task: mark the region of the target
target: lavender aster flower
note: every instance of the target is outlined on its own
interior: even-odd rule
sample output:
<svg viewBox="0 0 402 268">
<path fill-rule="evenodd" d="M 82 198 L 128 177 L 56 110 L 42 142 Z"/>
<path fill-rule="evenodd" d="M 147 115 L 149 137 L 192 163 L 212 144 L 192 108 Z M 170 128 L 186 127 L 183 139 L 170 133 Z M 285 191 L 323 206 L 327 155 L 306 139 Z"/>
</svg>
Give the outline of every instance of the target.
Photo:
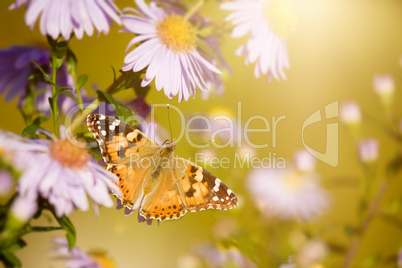
<svg viewBox="0 0 402 268">
<path fill-rule="evenodd" d="M 275 169 L 269 169 L 259 168 L 250 172 L 247 181 L 247 186 L 256 204 L 261 210 L 266 217 L 277 216 L 283 219 L 309 219 L 322 213 L 327 204 L 326 194 L 320 187 L 317 182 L 317 178 L 312 174 L 300 174 L 290 169 L 283 170 Z"/>
<path fill-rule="evenodd" d="M 237 55 L 247 55 L 246 64 L 257 62 L 255 69 L 255 75 L 257 78 L 266 74 L 268 75 L 268 82 L 274 77 L 275 79 L 286 78 L 283 68 L 289 68 L 289 61 L 287 51 L 286 39 L 293 29 L 294 19 L 289 4 L 284 0 L 234 0 L 221 5 L 222 9 L 230 10 L 233 12 L 226 19 L 226 21 L 231 21 L 235 26 L 232 32 L 232 37 L 237 38 L 249 34 L 250 36 L 246 44 L 240 47 L 236 52 Z"/>
<path fill-rule="evenodd" d="M 31 61 L 35 62 L 45 70 L 49 69 L 49 55 L 50 51 L 46 49 L 33 47 L 13 46 L 4 50 L 0 50 L 0 94 L 6 94 L 6 101 L 10 101 L 19 95 L 20 99 L 19 104 L 21 107 L 24 103 L 26 95 L 26 89 L 30 81 L 27 79 L 32 75 L 37 68 L 32 66 Z M 39 82 L 35 85 L 34 90 L 40 90 L 44 88 L 45 92 L 37 97 L 36 102 L 36 107 L 40 112 L 49 113 L 50 109 L 48 99 L 51 95 L 51 86 L 48 84 L 43 82 Z M 74 83 L 70 73 L 69 75 L 66 68 L 63 64 L 57 71 L 57 75 L 56 80 L 58 85 L 62 87 L 67 87 L 74 88 Z M 61 94 L 58 99 L 58 104 L 61 108 L 63 112 L 66 112 L 75 105 L 75 102 L 66 96 Z M 71 93 L 75 96 L 74 92 Z"/>
<path fill-rule="evenodd" d="M 97 164 L 86 150 L 75 146 L 67 139 L 64 127 L 60 127 L 61 138 L 52 141 L 42 140 L 39 141 L 35 140 L 29 141 L 37 146 L 35 158 L 33 162 L 30 166 L 21 176 L 19 180 L 18 190 L 21 195 L 31 196 L 35 197 L 41 196 L 46 199 L 55 207 L 56 214 L 59 218 L 64 215 L 68 215 L 77 208 L 84 211 L 88 210 L 89 206 L 86 194 L 88 194 L 92 200 L 96 212 L 98 204 L 108 207 L 113 207 L 113 202 L 108 193 L 108 188 L 119 197 L 120 191 L 112 181 L 117 182 L 117 177 L 113 174 L 108 172 Z"/>
<path fill-rule="evenodd" d="M 124 61 L 123 71 L 133 70 L 134 72 L 138 72 L 148 66 L 145 77 L 140 85 L 144 87 L 154 79 L 158 92 L 163 88 L 166 96 L 172 98 L 178 94 L 179 102 L 183 100 L 188 100 L 191 94 L 195 97 L 195 90 L 197 87 L 204 91 L 208 89 L 207 81 L 213 81 L 212 72 L 221 73 L 218 69 L 202 57 L 197 50 L 196 41 L 196 28 L 180 15 L 176 14 L 167 15 L 165 11 L 158 7 L 152 1 L 149 6 L 142 0 L 135 0 L 139 10 L 127 8 L 123 11 L 135 13 L 133 14 L 126 14 L 121 16 L 122 22 L 125 27 L 124 31 L 137 34 L 137 36 L 131 40 L 126 50 L 126 53 L 135 43 L 144 42 L 127 54 Z"/>
<path fill-rule="evenodd" d="M 116 268 L 116 265 L 114 261 L 106 256 L 105 252 L 95 251 L 89 252 L 87 253 L 77 247 L 73 247 L 70 252 L 68 247 L 68 243 L 66 239 L 57 237 L 52 240 L 55 246 L 55 254 L 60 257 L 66 260 L 65 264 L 67 268 Z"/>
<path fill-rule="evenodd" d="M 49 35 L 55 40 L 61 35 L 67 41 L 70 37 L 71 32 L 74 32 L 78 39 L 82 39 L 84 32 L 91 37 L 95 28 L 98 32 L 102 32 L 107 35 L 113 20 L 120 25 L 120 19 L 118 15 L 119 10 L 115 5 L 113 0 L 16 0 L 10 7 L 10 9 L 18 8 L 26 3 L 25 23 L 32 29 L 40 16 L 40 30 L 43 35 Z"/>
</svg>

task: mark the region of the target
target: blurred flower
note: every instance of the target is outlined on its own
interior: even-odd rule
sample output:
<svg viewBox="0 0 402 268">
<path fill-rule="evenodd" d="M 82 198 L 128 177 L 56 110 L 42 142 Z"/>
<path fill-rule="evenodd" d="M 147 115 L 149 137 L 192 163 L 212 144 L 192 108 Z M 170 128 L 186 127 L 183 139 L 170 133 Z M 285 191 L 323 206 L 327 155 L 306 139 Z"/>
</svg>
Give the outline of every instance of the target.
<svg viewBox="0 0 402 268">
<path fill-rule="evenodd" d="M 297 268 L 295 264 L 289 263 L 285 264 L 282 264 L 278 267 L 281 268 Z"/>
<path fill-rule="evenodd" d="M 295 21 L 288 1 L 280 0 L 272 0 L 268 1 L 258 0 L 234 0 L 221 5 L 221 9 L 231 10 L 233 13 L 226 17 L 226 21 L 231 21 L 235 26 L 232 32 L 232 37 L 237 38 L 249 34 L 251 34 L 246 44 L 240 47 L 236 52 L 237 55 L 247 55 L 246 64 L 257 62 L 255 69 L 255 75 L 257 78 L 266 74 L 268 75 L 268 82 L 272 80 L 272 76 L 279 81 L 280 77 L 285 78 L 284 68 L 289 68 L 289 61 L 287 51 L 286 39 L 294 28 Z"/>
<path fill-rule="evenodd" d="M 237 230 L 237 228 L 236 224 L 233 220 L 229 219 L 222 219 L 215 224 L 212 229 L 213 236 L 218 239 L 227 239 L 234 235 Z"/>
<path fill-rule="evenodd" d="M 343 123 L 348 124 L 356 124 L 360 123 L 361 119 L 361 114 L 360 109 L 357 103 L 352 101 L 348 101 L 350 102 L 343 102 L 341 105 L 340 114 L 340 118 Z"/>
<path fill-rule="evenodd" d="M 78 39 L 82 39 L 84 32 L 91 37 L 95 28 L 100 32 L 108 35 L 109 29 L 109 25 L 111 25 L 113 20 L 120 25 L 119 10 L 115 5 L 113 0 L 87 0 L 83 1 L 71 0 L 58 1 L 48 0 L 17 0 L 8 8 L 12 10 L 20 7 L 24 4 L 26 4 L 25 22 L 32 30 L 36 22 L 40 16 L 40 31 L 44 36 L 49 35 L 56 41 L 60 35 L 66 40 L 69 40 L 71 32 L 74 32 Z"/>
<path fill-rule="evenodd" d="M 302 248 L 298 254 L 297 259 L 297 263 L 302 267 L 311 267 L 318 262 L 319 262 L 327 256 L 329 252 L 327 245 L 322 241 L 315 239 L 308 241 Z"/>
<path fill-rule="evenodd" d="M 114 206 L 107 189 L 109 189 L 118 196 L 121 190 L 111 181 L 117 182 L 117 177 L 101 167 L 92 159 L 90 154 L 84 149 L 75 146 L 67 139 L 64 127 L 60 127 L 60 139 L 56 139 L 52 141 L 44 140 L 30 140 L 29 143 L 33 143 L 37 146 L 35 157 L 30 166 L 20 177 L 17 189 L 21 195 L 37 198 L 39 195 L 46 199 L 55 207 L 56 215 L 61 218 L 64 215 L 68 215 L 77 208 L 84 211 L 88 210 L 89 205 L 86 194 L 92 199 L 95 211 L 97 214 L 98 204 L 108 207 Z"/>
<path fill-rule="evenodd" d="M 402 247 L 399 251 L 398 255 L 398 259 L 397 262 L 398 268 L 402 268 Z"/>
<path fill-rule="evenodd" d="M 35 62 L 45 70 L 45 71 L 49 69 L 49 50 L 35 47 L 13 46 L 0 51 L 0 94 L 6 94 L 6 101 L 10 101 L 18 96 L 20 97 L 19 104 L 20 108 L 24 105 L 26 96 L 26 89 L 29 83 L 32 82 L 27 79 L 37 71 L 37 67 L 32 65 L 31 61 Z M 48 99 L 51 95 L 51 85 L 43 82 L 37 82 L 34 88 L 34 91 L 43 90 L 45 91 L 36 98 L 36 107 L 40 112 L 49 113 L 50 109 Z M 57 75 L 56 79 L 57 83 L 60 87 L 67 87 L 74 88 L 74 82 L 66 67 L 63 64 L 57 71 Z M 67 96 L 60 94 L 58 100 L 58 104 L 62 111 L 66 112 L 75 105 L 75 102 Z M 76 97 L 75 92 L 70 91 L 72 95 Z"/>
<path fill-rule="evenodd" d="M 391 75 L 387 74 L 382 74 L 384 75 L 375 75 L 373 79 L 373 86 L 375 91 L 380 98 L 383 105 L 387 108 L 389 108 L 393 101 L 394 96 L 395 86 L 394 81 Z"/>
<path fill-rule="evenodd" d="M 130 49 L 133 45 L 139 42 L 144 42 L 127 54 L 124 61 L 123 71 L 133 70 L 134 72 L 138 72 L 148 66 L 145 77 L 140 86 L 146 87 L 155 77 L 155 84 L 158 91 L 164 88 L 165 95 L 172 98 L 178 94 L 179 102 L 183 99 L 187 101 L 191 95 L 195 96 L 195 90 L 198 86 L 203 92 L 208 89 L 206 81 L 213 81 L 212 72 L 219 73 L 221 72 L 201 56 L 197 50 L 196 43 L 196 29 L 183 17 L 176 14 L 166 15 L 165 11 L 158 7 L 153 2 L 149 6 L 142 0 L 135 0 L 139 10 L 127 8 L 125 11 L 134 13 L 136 15 L 126 14 L 121 16 L 122 22 L 125 27 L 124 31 L 137 34 L 138 36 L 132 39 L 126 50 Z"/>
<path fill-rule="evenodd" d="M 27 222 L 31 219 L 38 209 L 37 202 L 35 199 L 28 196 L 20 195 L 19 194 L 13 202 L 10 209 L 11 215 L 12 215 L 22 223 L 26 223 Z"/>
<path fill-rule="evenodd" d="M 177 267 L 180 268 L 194 268 L 203 267 L 201 261 L 196 257 L 190 254 L 188 254 L 186 255 L 181 256 L 178 258 L 178 262 Z"/>
<path fill-rule="evenodd" d="M 209 243 L 203 243 L 198 245 L 196 249 L 196 255 L 201 259 L 205 261 L 207 267 L 240 267 L 253 268 L 257 266 L 247 258 L 237 249 L 233 247 L 227 248 L 220 248 L 216 246 Z"/>
<path fill-rule="evenodd" d="M 323 209 L 327 206 L 327 202 L 326 195 L 317 182 L 318 178 L 315 174 L 300 174 L 290 169 L 267 169 L 259 168 L 251 171 L 248 176 L 247 181 L 247 186 L 254 201 L 266 217 L 274 216 L 278 216 L 283 219 L 309 219 L 322 213 Z"/>
<path fill-rule="evenodd" d="M 55 254 L 62 258 L 66 260 L 65 264 L 67 268 L 115 268 L 117 267 L 113 259 L 107 257 L 105 252 L 101 251 L 94 251 L 86 253 L 77 247 L 73 247 L 70 252 L 67 240 L 59 237 L 53 238 L 53 242 L 55 245 Z"/>
<path fill-rule="evenodd" d="M 378 140 L 374 139 L 366 139 L 359 142 L 359 155 L 360 159 L 363 163 L 367 163 L 374 162 L 378 159 L 378 151 L 379 145 Z"/>
<path fill-rule="evenodd" d="M 143 119 L 146 119 L 150 114 L 152 109 L 150 105 L 145 101 L 143 97 L 137 97 L 137 98 L 131 101 L 126 104 L 127 107 L 134 111 L 135 114 L 139 116 Z"/>
<path fill-rule="evenodd" d="M 5 197 L 9 195 L 13 189 L 14 183 L 14 181 L 11 175 L 8 171 L 4 170 L 0 170 L 0 198 Z"/>
<path fill-rule="evenodd" d="M 299 150 L 294 153 L 294 159 L 295 165 L 297 170 L 303 172 L 310 172 L 315 170 L 316 160 L 308 151 L 304 150 Z"/>
</svg>

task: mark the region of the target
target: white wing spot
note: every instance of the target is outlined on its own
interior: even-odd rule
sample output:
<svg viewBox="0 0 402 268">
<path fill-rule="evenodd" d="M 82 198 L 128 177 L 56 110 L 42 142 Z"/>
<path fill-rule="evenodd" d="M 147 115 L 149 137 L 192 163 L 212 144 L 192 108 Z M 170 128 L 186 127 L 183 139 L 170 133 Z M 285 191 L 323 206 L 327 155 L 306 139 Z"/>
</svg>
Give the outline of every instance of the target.
<svg viewBox="0 0 402 268">
<path fill-rule="evenodd" d="M 107 134 L 105 130 L 102 130 L 101 133 L 103 136 L 107 136 L 105 135 Z"/>
<path fill-rule="evenodd" d="M 99 115 L 101 116 L 99 117 L 102 121 L 103 120 L 107 118 L 103 115 Z"/>
<path fill-rule="evenodd" d="M 101 126 L 98 126 L 99 131 L 101 128 Z"/>
<path fill-rule="evenodd" d="M 229 200 L 229 196 L 228 197 L 227 195 L 226 200 Z"/>
<path fill-rule="evenodd" d="M 116 120 L 113 122 L 111 123 L 115 126 L 118 126 L 119 125 L 121 121 L 120 120 Z"/>
<path fill-rule="evenodd" d="M 98 119 L 97 124 L 100 125 L 100 121 Z"/>
<path fill-rule="evenodd" d="M 115 126 L 114 125 L 110 125 L 109 128 L 110 130 L 114 131 L 115 130 Z"/>
<path fill-rule="evenodd" d="M 220 186 L 220 182 L 222 182 L 217 178 L 215 181 L 215 186 L 218 187 Z"/>
<path fill-rule="evenodd" d="M 93 121 L 92 120 L 91 125 L 94 125 L 95 122 Z"/>
<path fill-rule="evenodd" d="M 213 199 L 213 201 L 218 201 L 220 199 L 216 196 L 214 196 Z"/>
<path fill-rule="evenodd" d="M 227 189 L 227 194 L 230 196 L 233 192 L 229 189 Z"/>
<path fill-rule="evenodd" d="M 224 202 L 224 200 L 225 199 L 221 198 L 221 202 Z"/>
<path fill-rule="evenodd" d="M 219 191 L 219 187 L 215 186 L 214 185 L 213 189 L 216 193 L 217 192 Z"/>
</svg>

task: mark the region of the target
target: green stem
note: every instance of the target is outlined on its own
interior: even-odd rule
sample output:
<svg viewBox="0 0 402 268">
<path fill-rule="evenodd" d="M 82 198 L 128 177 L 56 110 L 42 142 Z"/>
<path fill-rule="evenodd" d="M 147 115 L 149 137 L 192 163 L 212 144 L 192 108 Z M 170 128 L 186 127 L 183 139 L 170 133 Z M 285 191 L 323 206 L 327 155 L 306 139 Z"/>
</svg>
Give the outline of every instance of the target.
<svg viewBox="0 0 402 268">
<path fill-rule="evenodd" d="M 359 247 L 361 242 L 362 236 L 364 235 L 368 228 L 372 220 L 374 215 L 375 215 L 381 201 L 388 187 L 388 182 L 384 179 L 376 196 L 373 200 L 371 204 L 368 212 L 365 218 L 361 224 L 359 231 L 354 237 L 348 249 L 345 260 L 343 264 L 342 268 L 349 268 Z"/>
<path fill-rule="evenodd" d="M 184 17 L 184 19 L 188 21 L 204 4 L 204 0 L 199 0 L 196 5 L 195 5 L 188 11 Z"/>
<path fill-rule="evenodd" d="M 74 82 L 74 86 L 76 90 L 76 92 L 78 99 L 78 105 L 80 109 L 81 112 L 83 109 L 83 104 L 82 97 L 80 92 L 80 88 L 78 88 L 77 80 L 76 78 L 76 74 L 74 70 L 71 74 Z"/>
<path fill-rule="evenodd" d="M 58 99 L 56 95 L 56 80 L 57 68 L 55 68 L 56 64 L 56 61 L 53 57 L 52 60 L 52 84 L 52 96 L 53 94 L 52 103 L 52 114 L 53 118 L 55 135 L 58 139 L 59 135 L 58 122 L 58 116 L 59 112 L 57 104 L 57 99 Z"/>
</svg>

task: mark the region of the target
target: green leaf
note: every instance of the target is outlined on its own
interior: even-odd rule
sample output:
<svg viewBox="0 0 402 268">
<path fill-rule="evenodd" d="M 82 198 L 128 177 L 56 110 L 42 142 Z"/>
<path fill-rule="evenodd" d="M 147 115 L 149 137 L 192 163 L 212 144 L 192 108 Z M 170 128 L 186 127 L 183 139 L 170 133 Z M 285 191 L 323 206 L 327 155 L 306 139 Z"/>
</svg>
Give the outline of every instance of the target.
<svg viewBox="0 0 402 268">
<path fill-rule="evenodd" d="M 60 225 L 65 231 L 66 229 L 66 236 L 69 246 L 69 250 L 70 250 L 74 247 L 76 240 L 76 232 L 75 228 L 69 218 L 65 216 L 64 216 L 61 218 L 56 217 L 56 218 Z"/>
<path fill-rule="evenodd" d="M 20 267 L 22 266 L 21 262 L 15 255 L 13 251 L 9 250 L 3 250 L 1 251 L 0 252 L 0 260 L 4 260 L 6 267 Z"/>
<path fill-rule="evenodd" d="M 135 122 L 132 112 L 123 105 L 117 101 L 109 94 L 105 92 L 99 91 L 97 91 L 97 93 L 99 97 L 100 100 L 102 100 L 106 101 L 114 106 L 115 109 L 118 116 L 124 118 L 125 120 L 129 120 L 129 121 L 125 123 L 132 124 L 138 124 L 138 122 Z"/>
<path fill-rule="evenodd" d="M 59 94 L 63 93 L 63 92 L 68 90 L 72 90 L 72 88 L 68 87 L 62 87 L 58 89 L 54 95 L 53 98 L 58 98 Z"/>
<path fill-rule="evenodd" d="M 45 116 L 40 116 L 38 117 L 33 120 L 33 124 L 38 125 L 38 126 L 44 122 L 46 122 L 49 118 Z"/>
<path fill-rule="evenodd" d="M 38 135 L 35 132 L 39 129 L 45 130 L 43 128 L 38 125 L 34 124 L 28 126 L 23 130 L 21 135 L 24 137 L 29 136 L 27 135 L 31 135 L 35 137 Z"/>
<path fill-rule="evenodd" d="M 78 62 L 76 57 L 72 50 L 68 49 L 67 53 L 66 58 L 67 71 L 71 74 L 75 74 L 77 69 Z"/>
<path fill-rule="evenodd" d="M 46 81 L 50 83 L 52 83 L 52 81 L 48 75 L 41 67 L 42 66 L 39 66 L 36 62 L 32 61 L 30 62 L 35 65 L 38 69 L 44 76 Z"/>
<path fill-rule="evenodd" d="M 71 99 L 78 105 L 78 100 L 71 92 L 67 91 L 64 91 L 60 93 L 70 98 Z"/>
<path fill-rule="evenodd" d="M 82 75 L 78 77 L 77 81 L 78 89 L 79 89 L 85 85 L 88 79 L 88 75 Z"/>
</svg>

